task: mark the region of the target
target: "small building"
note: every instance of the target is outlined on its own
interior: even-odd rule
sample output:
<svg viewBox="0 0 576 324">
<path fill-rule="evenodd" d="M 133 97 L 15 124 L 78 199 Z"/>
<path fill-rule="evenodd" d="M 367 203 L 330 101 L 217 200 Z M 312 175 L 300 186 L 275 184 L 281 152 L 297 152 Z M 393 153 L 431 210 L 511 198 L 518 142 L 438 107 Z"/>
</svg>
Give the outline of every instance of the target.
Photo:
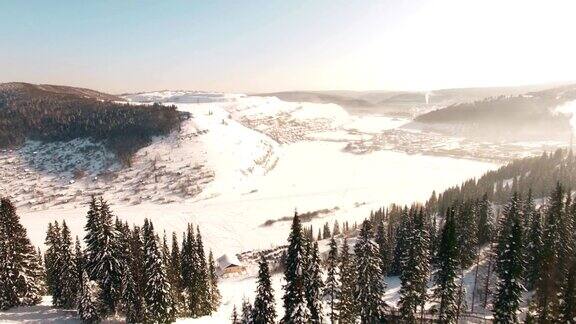
<svg viewBox="0 0 576 324">
<path fill-rule="evenodd" d="M 245 268 L 239 260 L 236 255 L 225 254 L 220 257 L 217 260 L 218 269 L 221 276 L 228 276 L 234 274 L 238 274 L 243 273 L 247 270 Z"/>
</svg>

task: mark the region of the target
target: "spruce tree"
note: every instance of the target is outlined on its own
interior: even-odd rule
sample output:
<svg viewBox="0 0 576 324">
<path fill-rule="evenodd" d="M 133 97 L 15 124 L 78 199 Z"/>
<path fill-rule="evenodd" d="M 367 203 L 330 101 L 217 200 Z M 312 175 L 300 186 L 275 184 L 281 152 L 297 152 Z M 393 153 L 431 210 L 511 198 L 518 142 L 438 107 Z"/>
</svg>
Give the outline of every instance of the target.
<svg viewBox="0 0 576 324">
<path fill-rule="evenodd" d="M 341 234 L 339 222 L 336 219 L 334 222 L 332 234 L 333 236 L 337 236 Z"/>
<path fill-rule="evenodd" d="M 272 287 L 268 264 L 264 255 L 261 255 L 259 266 L 256 294 L 252 311 L 252 319 L 254 324 L 271 324 L 275 323 L 276 317 L 275 303 L 273 294 L 274 292 Z"/>
<path fill-rule="evenodd" d="M 411 323 L 416 321 L 416 316 L 417 308 L 421 307 L 422 312 L 426 298 L 426 294 L 429 272 L 429 245 L 428 228 L 425 222 L 425 217 L 421 208 L 420 211 L 414 214 L 413 225 L 410 230 L 409 235 L 406 239 L 408 243 L 402 260 L 404 270 L 400 276 L 401 282 L 400 296 L 399 306 L 401 315 L 404 320 Z"/>
<path fill-rule="evenodd" d="M 456 233 L 456 226 L 454 218 L 454 212 L 451 207 L 446 214 L 446 219 L 441 234 L 437 260 L 439 268 L 436 274 L 434 295 L 439 301 L 438 313 L 439 321 L 443 323 L 456 323 L 457 317 L 459 283 L 457 283 L 458 278 L 459 266 L 458 245 Z"/>
<path fill-rule="evenodd" d="M 375 240 L 378 246 L 379 255 L 382 261 L 382 272 L 386 275 L 389 271 L 389 264 L 390 246 L 387 238 L 387 234 L 386 227 L 383 221 L 379 221 L 376 229 Z"/>
<path fill-rule="evenodd" d="M 460 265 L 462 269 L 466 269 L 472 265 L 477 256 L 478 251 L 477 228 L 477 222 L 475 219 L 471 201 L 467 201 L 457 205 L 455 218 L 456 224 L 457 241 L 458 243 Z"/>
<path fill-rule="evenodd" d="M 504 208 L 502 222 L 498 240 L 497 252 L 496 271 L 498 279 L 494 304 L 494 318 L 497 323 L 518 323 L 518 313 L 523 290 L 522 280 L 524 264 L 523 263 L 523 228 L 521 212 L 521 202 L 518 194 L 514 193 L 510 201 Z"/>
<path fill-rule="evenodd" d="M 401 220 L 395 231 L 395 243 L 392 261 L 390 266 L 389 273 L 392 276 L 397 276 L 401 274 L 402 270 L 402 256 L 406 247 L 406 232 L 408 232 L 410 224 L 407 207 L 406 209 L 405 207 L 400 216 Z"/>
<path fill-rule="evenodd" d="M 372 239 L 371 221 L 365 220 L 362 225 L 357 242 L 355 246 L 355 258 L 357 279 L 354 293 L 358 308 L 360 318 L 362 323 L 375 323 L 385 321 L 385 314 L 388 307 L 383 298 L 385 294 L 385 288 L 384 275 L 382 272 L 382 261 L 378 252 L 378 248 Z"/>
<path fill-rule="evenodd" d="M 307 302 L 305 292 L 305 250 L 305 239 L 303 236 L 302 226 L 296 212 L 292 223 L 291 232 L 288 239 L 288 244 L 284 274 L 286 283 L 284 287 L 284 295 L 283 297 L 285 314 L 282 322 L 288 323 L 299 324 L 308 323 L 310 319 L 310 311 Z"/>
<path fill-rule="evenodd" d="M 196 251 L 196 239 L 192 225 L 190 223 L 187 227 L 187 231 L 183 238 L 181 256 L 181 269 L 183 284 L 185 295 L 186 313 L 193 317 L 199 316 L 198 306 L 199 302 L 200 294 L 198 290 L 198 270 L 199 264 Z"/>
<path fill-rule="evenodd" d="M 40 248 L 38 248 L 36 253 L 37 257 L 37 263 L 38 267 L 37 272 L 37 278 L 39 278 L 39 284 L 40 290 L 39 295 L 43 296 L 47 294 L 48 294 L 48 292 L 46 280 L 46 271 L 44 265 L 44 260 Z"/>
<path fill-rule="evenodd" d="M 323 318 L 322 307 L 322 291 L 323 287 L 322 274 L 320 263 L 319 251 L 317 242 L 309 245 L 308 260 L 305 273 L 305 293 L 311 315 L 310 319 L 312 323 L 321 323 Z"/>
<path fill-rule="evenodd" d="M 562 232 L 560 228 L 564 210 L 564 190 L 558 183 L 547 203 L 546 208 L 546 212 L 545 225 L 543 233 L 543 244 L 540 257 L 541 259 L 541 267 L 536 286 L 536 292 L 534 297 L 536 305 L 535 311 L 538 315 L 538 319 L 540 323 L 550 323 L 558 321 L 559 313 L 559 303 L 560 287 L 563 276 L 561 271 L 559 259 L 561 258 L 562 244 L 561 240 L 562 236 Z"/>
<path fill-rule="evenodd" d="M 127 323 L 136 323 L 142 320 L 141 314 L 142 310 L 141 308 L 142 304 L 140 296 L 137 295 L 136 286 L 132 273 L 128 267 L 123 273 L 122 284 L 122 301 L 121 299 L 123 313 L 125 314 Z"/>
<path fill-rule="evenodd" d="M 196 234 L 196 249 L 197 271 L 196 270 L 197 278 L 197 291 L 199 295 L 198 305 L 198 316 L 203 316 L 211 314 L 212 307 L 210 301 L 210 286 L 208 272 L 208 267 L 203 244 L 202 238 L 199 227 L 197 227 Z"/>
<path fill-rule="evenodd" d="M 57 281 L 60 287 L 61 295 L 60 301 L 57 306 L 62 308 L 71 309 L 75 307 L 76 303 L 78 288 L 79 287 L 77 270 L 75 262 L 75 257 L 72 250 L 72 240 L 70 231 L 65 221 L 63 221 L 57 262 L 59 271 Z"/>
<path fill-rule="evenodd" d="M 243 324 L 252 324 L 254 323 L 252 319 L 253 310 L 252 306 L 250 302 L 247 298 L 244 298 L 242 303 L 241 316 L 240 323 Z"/>
<path fill-rule="evenodd" d="M 563 323 L 572 323 L 576 322 L 576 262 L 573 260 L 570 268 L 564 280 L 562 287 L 562 300 L 560 304 L 560 321 Z"/>
<path fill-rule="evenodd" d="M 324 285 L 323 295 L 328 304 L 330 321 L 335 324 L 338 319 L 338 305 L 341 292 L 339 266 L 338 246 L 334 237 L 332 237 L 329 246 L 330 247 L 328 255 L 326 268 L 327 276 Z"/>
<path fill-rule="evenodd" d="M 80 241 L 78 236 L 77 235 L 75 240 L 74 255 L 74 259 L 73 261 L 77 278 L 76 277 L 77 289 L 75 290 L 80 291 L 81 286 L 82 284 L 82 277 L 85 267 L 85 260 L 84 253 L 82 249 Z"/>
<path fill-rule="evenodd" d="M 180 249 L 176 233 L 173 232 L 172 237 L 172 245 L 171 249 L 170 262 L 171 266 L 168 270 L 169 282 L 170 280 L 172 298 L 175 304 L 176 312 L 178 314 L 183 314 L 185 307 L 185 299 L 183 293 L 183 282 L 181 270 L 182 266 Z"/>
<path fill-rule="evenodd" d="M 116 217 L 114 228 L 116 235 L 116 242 L 114 245 L 115 250 L 114 253 L 117 257 L 120 268 L 120 276 L 123 277 L 123 271 L 129 266 L 130 260 L 130 229 L 128 224 L 123 223 Z"/>
<path fill-rule="evenodd" d="M 120 296 L 120 290 L 122 270 L 118 253 L 117 240 L 118 235 L 113 224 L 113 216 L 107 203 L 101 197 L 95 207 L 92 201 L 87 217 L 86 229 L 87 233 L 85 238 L 86 246 L 86 269 L 91 279 L 95 280 L 100 286 L 102 294 L 102 299 L 106 307 L 107 313 L 114 313 Z"/>
<path fill-rule="evenodd" d="M 97 252 L 101 243 L 98 236 L 101 231 L 101 224 L 100 207 L 98 202 L 95 196 L 92 196 L 89 205 L 89 209 L 86 216 L 86 221 L 85 230 L 86 234 L 84 238 L 86 246 L 85 252 L 86 262 L 86 269 L 88 274 L 92 279 L 92 273 L 96 267 L 96 262 L 98 261 Z"/>
<path fill-rule="evenodd" d="M 44 257 L 46 273 L 46 279 L 48 291 L 52 297 L 52 306 L 59 306 L 61 303 L 61 294 L 62 296 L 60 281 L 59 257 L 61 242 L 61 233 L 60 226 L 56 220 L 53 224 L 49 222 L 45 243 L 47 247 Z"/>
<path fill-rule="evenodd" d="M 218 286 L 218 277 L 216 273 L 216 268 L 214 260 L 212 251 L 210 251 L 208 261 L 208 273 L 209 289 L 210 311 L 211 313 L 217 311 L 220 304 L 221 299 L 221 295 Z"/>
<path fill-rule="evenodd" d="M 79 298 L 78 307 L 78 314 L 81 319 L 86 323 L 98 323 L 102 318 L 102 311 L 103 307 L 104 307 L 100 298 L 101 294 L 100 288 L 98 284 L 94 281 L 90 281 L 88 276 L 86 272 L 83 272 L 82 281 L 81 288 L 82 286 L 81 293 Z"/>
<path fill-rule="evenodd" d="M 477 204 L 475 210 L 477 222 L 477 236 L 478 242 L 477 242 L 480 247 L 486 245 L 491 241 L 492 229 L 493 228 L 492 221 L 492 211 L 490 203 L 488 199 L 488 195 L 489 194 L 485 193 L 482 198 Z"/>
<path fill-rule="evenodd" d="M 233 310 L 230 320 L 231 318 L 231 324 L 241 324 L 239 315 L 237 311 L 236 305 L 233 306 Z"/>
<path fill-rule="evenodd" d="M 541 255 L 543 246 L 542 219 L 541 213 L 535 210 L 534 203 L 530 194 L 525 203 L 525 214 L 528 213 L 532 216 L 529 216 L 530 222 L 526 237 L 525 244 L 526 267 L 525 276 L 526 288 L 529 290 L 533 290 L 539 277 L 542 265 Z"/>
<path fill-rule="evenodd" d="M 154 231 L 153 224 L 146 219 L 143 228 L 144 250 L 145 298 L 145 318 L 147 322 L 162 323 L 169 323 L 174 320 L 174 316 L 170 292 L 170 285 L 168 281 L 165 265 L 163 264 L 162 257 L 158 243 L 158 239 Z"/>
<path fill-rule="evenodd" d="M 144 311 L 145 307 L 144 302 L 145 294 L 146 278 L 142 269 L 145 269 L 144 261 L 144 244 L 140 226 L 134 226 L 131 232 L 129 249 L 131 258 L 129 260 L 129 265 L 128 267 L 133 279 L 135 286 L 134 288 L 136 297 L 132 302 L 131 308 L 134 313 L 135 322 L 142 322 L 144 319 Z"/>
<path fill-rule="evenodd" d="M 40 267 L 37 257 L 36 250 L 30 242 L 27 236 L 26 230 L 21 224 L 15 208 L 9 199 L 3 197 L 0 201 L 0 310 L 5 310 L 15 306 L 28 306 L 37 304 L 42 300 L 40 295 L 41 289 Z"/>
<path fill-rule="evenodd" d="M 331 237 L 332 235 L 330 229 L 329 224 L 326 222 L 323 228 L 323 232 L 322 239 L 327 239 Z"/>
<path fill-rule="evenodd" d="M 355 323 L 357 316 L 357 306 L 354 294 L 356 283 L 356 268 L 353 262 L 354 261 L 349 251 L 349 246 L 345 237 L 341 248 L 339 269 L 341 285 L 340 296 L 337 306 L 339 321 L 341 323 Z"/>
</svg>

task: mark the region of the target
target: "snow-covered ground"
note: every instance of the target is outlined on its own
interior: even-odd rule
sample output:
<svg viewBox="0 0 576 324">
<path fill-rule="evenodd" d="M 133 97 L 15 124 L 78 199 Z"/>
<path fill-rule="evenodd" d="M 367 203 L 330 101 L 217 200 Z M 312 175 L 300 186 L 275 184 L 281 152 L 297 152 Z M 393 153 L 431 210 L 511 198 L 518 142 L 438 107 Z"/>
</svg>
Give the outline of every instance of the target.
<svg viewBox="0 0 576 324">
<path fill-rule="evenodd" d="M 291 222 L 279 221 L 270 226 L 263 226 L 264 222 L 292 215 L 295 209 L 305 212 L 327 209 L 332 210 L 307 224 L 318 228 L 327 221 L 359 221 L 368 216 L 370 210 L 391 203 L 408 203 L 427 200 L 433 190 L 439 191 L 497 167 L 494 163 L 437 156 L 404 153 L 396 151 L 380 150 L 360 155 L 346 152 L 346 136 L 362 136 L 402 126 L 407 121 L 379 116 L 351 116 L 339 106 L 330 104 L 290 103 L 274 98 L 202 93 L 159 92 L 129 96 L 129 99 L 149 102 L 159 100 L 177 105 L 180 110 L 190 112 L 192 117 L 183 123 L 181 130 L 165 137 L 155 139 L 154 143 L 138 152 L 131 168 L 121 168 L 113 163 L 98 162 L 87 171 L 88 175 L 74 179 L 72 170 L 63 175 L 53 170 L 63 162 L 51 158 L 53 153 L 46 152 L 43 157 L 56 164 L 49 172 L 28 166 L 23 151 L 0 153 L 0 178 L 0 195 L 12 195 L 17 188 L 36 188 L 24 198 L 35 199 L 35 193 L 40 191 L 60 195 L 42 203 L 28 204 L 23 199 L 19 203 L 19 213 L 33 243 L 43 245 L 47 223 L 54 220 L 66 220 L 73 233 L 82 236 L 89 193 L 102 193 L 117 216 L 132 223 L 141 223 L 145 217 L 153 220 L 156 230 L 181 233 L 189 221 L 199 225 L 205 240 L 205 246 L 211 248 L 217 257 L 222 254 L 269 248 L 285 244 Z M 242 296 L 253 297 L 254 277 L 222 279 L 223 306 L 210 320 L 216 324 L 228 321 L 233 304 L 240 305 Z M 273 277 L 277 296 L 280 299 L 281 275 Z M 21 175 L 17 172 L 25 169 L 27 173 Z M 47 188 L 45 183 L 57 183 Z"/>
<path fill-rule="evenodd" d="M 397 127 L 404 122 L 379 116 L 358 118 L 350 116 L 340 106 L 328 104 L 289 103 L 266 97 L 223 96 L 227 100 L 204 103 L 175 103 L 180 110 L 190 112 L 193 116 L 182 125 L 182 130 L 157 140 L 137 153 L 132 167 L 116 171 L 113 180 L 88 178 L 79 180 L 58 191 L 65 192 L 83 190 L 74 201 L 49 208 L 20 206 L 20 214 L 35 244 L 42 245 L 46 223 L 52 220 L 66 220 L 76 233 L 81 233 L 86 209 L 87 194 L 94 192 L 86 183 L 98 183 L 105 198 L 111 203 L 113 211 L 122 219 L 139 224 L 145 217 L 152 219 L 159 230 L 180 232 L 188 221 L 198 224 L 205 233 L 207 245 L 218 255 L 225 252 L 236 253 L 252 249 L 269 248 L 284 243 L 290 222 L 279 222 L 267 227 L 260 226 L 266 221 L 291 215 L 295 209 L 301 212 L 339 208 L 324 217 L 311 221 L 314 226 L 334 219 L 359 221 L 368 215 L 370 210 L 391 203 L 407 203 L 426 200 L 434 189 L 438 191 L 495 168 L 495 164 L 471 160 L 403 153 L 383 150 L 361 155 L 344 152 L 345 142 L 313 140 L 308 137 L 292 136 L 337 132 L 344 127 L 369 132 L 375 129 Z M 282 145 L 268 134 L 274 127 L 285 141 Z M 31 169 L 38 182 L 49 176 Z M 194 191 L 194 195 L 186 196 L 180 191 Z"/>
</svg>

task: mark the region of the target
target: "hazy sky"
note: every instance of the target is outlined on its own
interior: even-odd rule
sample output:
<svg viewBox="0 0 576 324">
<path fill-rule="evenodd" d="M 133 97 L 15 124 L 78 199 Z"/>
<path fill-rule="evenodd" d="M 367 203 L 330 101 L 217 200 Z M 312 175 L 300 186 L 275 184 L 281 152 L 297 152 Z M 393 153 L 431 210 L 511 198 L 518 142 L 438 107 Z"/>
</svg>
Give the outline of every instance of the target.
<svg viewBox="0 0 576 324">
<path fill-rule="evenodd" d="M 114 93 L 167 88 L 248 92 L 306 89 L 314 90 L 329 89 L 430 89 L 434 88 L 524 84 L 576 80 L 576 0 L 400 0 L 386 1 L 338 0 L 150 1 L 63 1 L 0 0 L 0 82 L 19 81 L 73 85 L 98 89 Z"/>
</svg>

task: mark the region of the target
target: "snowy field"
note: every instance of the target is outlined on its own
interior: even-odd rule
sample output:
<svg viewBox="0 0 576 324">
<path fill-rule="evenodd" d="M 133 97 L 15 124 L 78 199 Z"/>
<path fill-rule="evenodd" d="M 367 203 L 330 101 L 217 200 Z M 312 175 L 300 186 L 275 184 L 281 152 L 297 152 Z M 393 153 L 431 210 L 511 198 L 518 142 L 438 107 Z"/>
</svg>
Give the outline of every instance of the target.
<svg viewBox="0 0 576 324">
<path fill-rule="evenodd" d="M 401 126 L 404 122 L 380 116 L 366 117 L 349 116 L 340 106 L 332 105 L 289 103 L 270 97 L 215 97 L 213 103 L 175 103 L 180 110 L 189 112 L 194 116 L 185 122 L 180 132 L 157 140 L 151 145 L 138 152 L 133 167 L 119 172 L 116 178 L 120 185 L 103 191 L 104 196 L 110 203 L 116 215 L 130 222 L 139 223 L 146 217 L 151 218 L 159 230 L 180 232 L 188 221 L 200 225 L 206 237 L 206 243 L 216 254 L 241 252 L 246 250 L 268 248 L 284 243 L 290 222 L 278 222 L 268 227 L 260 226 L 266 221 L 292 215 L 295 209 L 301 212 L 338 208 L 335 212 L 311 223 L 316 226 L 327 221 L 341 220 L 359 221 L 368 215 L 370 210 L 391 203 L 408 203 L 427 200 L 433 190 L 439 191 L 495 168 L 495 164 L 477 161 L 425 155 L 413 155 L 385 150 L 363 155 L 350 154 L 343 151 L 345 144 L 340 142 L 304 139 L 281 144 L 261 131 L 244 126 L 243 121 L 250 120 L 269 130 L 271 126 L 283 125 L 284 138 L 295 132 L 319 133 L 317 126 L 319 122 L 329 134 L 343 127 L 369 131 L 376 129 Z M 46 224 L 53 220 L 66 220 L 74 232 L 81 235 L 88 197 L 80 197 L 73 202 L 38 210 L 29 209 L 24 205 L 20 207 L 20 215 L 35 245 L 43 244 Z M 185 166 L 199 166 L 214 177 L 204 183 L 198 195 L 182 199 L 165 188 L 165 181 L 174 181 L 187 176 Z M 139 200 L 135 203 L 130 178 L 142 171 L 137 168 L 142 164 L 148 163 L 152 156 L 164 168 L 183 169 L 178 176 L 170 177 L 161 172 L 157 184 L 143 185 L 139 190 Z M 158 201 L 157 196 L 164 194 L 175 201 Z M 291 128 L 294 124 L 303 125 L 295 130 Z M 209 100 L 201 96 L 200 102 Z M 80 180 L 73 185 L 83 185 Z"/>
<path fill-rule="evenodd" d="M 19 214 L 34 245 L 43 245 L 47 222 L 65 220 L 74 234 L 82 236 L 89 193 L 102 193 L 120 219 L 139 224 L 146 218 L 153 220 L 156 230 L 181 233 L 189 221 L 199 225 L 205 240 L 205 246 L 212 249 L 217 257 L 224 253 L 232 253 L 269 248 L 285 244 L 291 222 L 276 222 L 270 226 L 263 226 L 264 222 L 292 215 L 294 211 L 305 212 L 328 209 L 332 211 L 303 225 L 312 225 L 317 229 L 326 222 L 332 223 L 336 220 L 360 221 L 369 215 L 370 210 L 392 203 L 409 203 L 426 200 L 433 190 L 439 191 L 498 167 L 494 163 L 383 150 L 361 155 L 345 152 L 346 136 L 355 136 L 351 131 L 366 135 L 402 126 L 408 121 L 380 116 L 351 116 L 339 106 L 328 104 L 289 103 L 273 98 L 233 95 L 177 92 L 176 102 L 170 101 L 170 93 L 157 92 L 150 95 L 140 94 L 129 97 L 146 103 L 162 97 L 162 102 L 176 104 L 179 110 L 190 112 L 192 117 L 183 124 L 180 131 L 159 139 L 137 153 L 132 168 L 115 170 L 111 181 L 98 176 L 98 170 L 71 183 L 69 174 L 64 176 L 29 168 L 30 177 L 14 178 L 21 187 L 48 181 L 57 182 L 63 197 L 75 197 L 35 205 L 19 204 Z M 243 296 L 252 298 L 255 285 L 251 270 L 247 277 L 222 280 L 220 287 L 223 297 L 223 306 L 211 319 L 202 318 L 196 322 L 227 323 L 234 303 L 239 307 Z M 4 152 L 4 160 L 19 161 L 0 165 L 8 168 L 2 179 L 10 186 L 10 167 L 25 168 L 25 161 L 18 152 Z M 280 307 L 281 276 L 277 275 L 273 279 Z M 7 186 L 0 195 L 11 192 Z M 0 321 L 10 318 L 0 314 Z M 38 311 L 51 311 L 38 306 Z"/>
</svg>

